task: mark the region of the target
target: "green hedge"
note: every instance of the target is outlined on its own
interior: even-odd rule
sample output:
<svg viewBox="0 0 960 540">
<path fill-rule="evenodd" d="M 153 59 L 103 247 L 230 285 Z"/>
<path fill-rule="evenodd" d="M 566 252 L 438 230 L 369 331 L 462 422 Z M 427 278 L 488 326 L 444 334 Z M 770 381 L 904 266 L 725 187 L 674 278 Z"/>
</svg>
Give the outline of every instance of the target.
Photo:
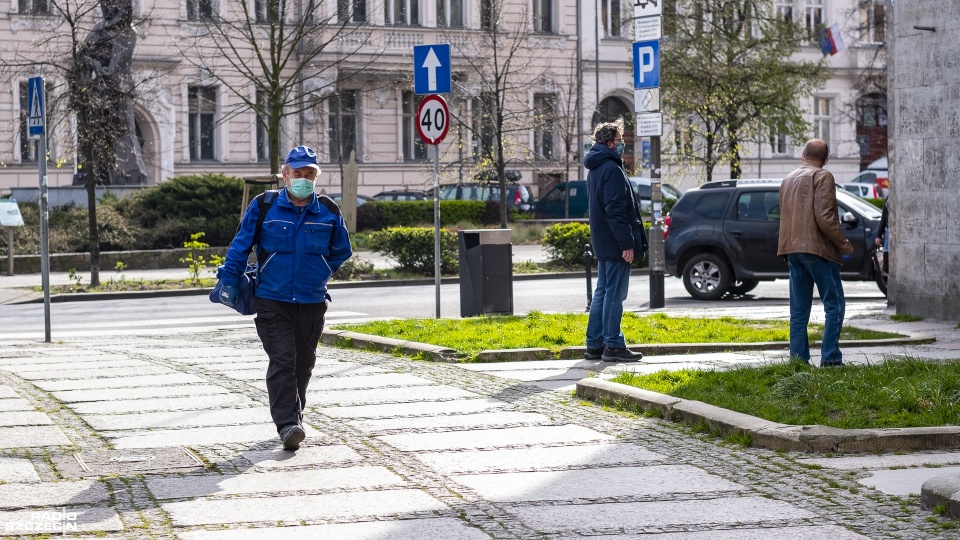
<svg viewBox="0 0 960 540">
<path fill-rule="evenodd" d="M 357 208 L 357 231 L 373 231 L 391 227 L 413 227 L 432 224 L 434 220 L 434 201 L 371 201 Z M 440 212 L 441 226 L 451 226 L 464 222 L 480 225 L 499 225 L 499 204 L 495 201 L 477 201 L 443 200 L 440 203 Z M 511 210 L 507 217 L 512 221 L 515 216 L 515 211 Z"/>
<path fill-rule="evenodd" d="M 584 245 L 591 243 L 589 224 L 574 222 L 556 224 L 546 228 L 542 237 L 541 243 L 551 261 L 570 268 L 584 268 Z M 648 253 L 642 257 L 635 260 L 632 266 L 639 267 L 647 265 Z M 649 223 L 643 223 L 649 239 Z"/>
<path fill-rule="evenodd" d="M 395 260 L 401 270 L 427 275 L 433 275 L 434 271 L 435 252 L 434 229 L 430 228 L 391 227 L 370 234 L 367 245 L 371 251 L 389 256 Z M 457 233 L 451 230 L 441 229 L 441 274 L 457 273 L 459 269 L 458 256 Z"/>
</svg>

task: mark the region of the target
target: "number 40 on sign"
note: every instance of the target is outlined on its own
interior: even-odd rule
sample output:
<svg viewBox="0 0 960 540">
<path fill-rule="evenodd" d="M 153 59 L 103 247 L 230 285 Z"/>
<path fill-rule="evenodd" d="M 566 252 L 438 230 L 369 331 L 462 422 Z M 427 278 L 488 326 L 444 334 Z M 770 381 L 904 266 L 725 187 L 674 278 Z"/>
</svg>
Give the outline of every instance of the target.
<svg viewBox="0 0 960 540">
<path fill-rule="evenodd" d="M 449 123 L 449 111 L 446 102 L 441 96 L 435 95 L 428 95 L 421 102 L 418 108 L 417 115 L 417 130 L 422 140 L 426 143 L 432 145 L 437 145 L 444 139 L 448 131 Z"/>
</svg>

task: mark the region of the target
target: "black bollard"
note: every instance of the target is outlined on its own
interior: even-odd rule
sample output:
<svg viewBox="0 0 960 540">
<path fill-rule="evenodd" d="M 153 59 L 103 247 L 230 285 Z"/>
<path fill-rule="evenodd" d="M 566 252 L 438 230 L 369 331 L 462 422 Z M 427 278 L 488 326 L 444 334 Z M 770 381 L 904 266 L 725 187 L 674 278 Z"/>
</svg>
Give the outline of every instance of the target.
<svg viewBox="0 0 960 540">
<path fill-rule="evenodd" d="M 589 313 L 592 302 L 592 260 L 593 256 L 590 244 L 585 244 L 583 255 L 585 268 L 587 295 L 587 306 L 585 311 Z"/>
</svg>

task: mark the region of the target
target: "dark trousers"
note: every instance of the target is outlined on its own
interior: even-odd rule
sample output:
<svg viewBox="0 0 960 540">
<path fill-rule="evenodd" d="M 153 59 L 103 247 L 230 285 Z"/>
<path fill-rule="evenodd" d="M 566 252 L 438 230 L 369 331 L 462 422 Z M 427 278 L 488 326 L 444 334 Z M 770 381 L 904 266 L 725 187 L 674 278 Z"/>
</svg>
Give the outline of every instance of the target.
<svg viewBox="0 0 960 540">
<path fill-rule="evenodd" d="M 303 410 L 306 403 L 306 392 L 316 360 L 316 350 L 323 327 L 327 303 L 299 304 L 256 298 L 253 305 L 256 312 L 255 322 L 258 334 L 269 359 L 266 380 L 272 418 L 279 432 L 283 427 L 301 423 Z"/>
</svg>

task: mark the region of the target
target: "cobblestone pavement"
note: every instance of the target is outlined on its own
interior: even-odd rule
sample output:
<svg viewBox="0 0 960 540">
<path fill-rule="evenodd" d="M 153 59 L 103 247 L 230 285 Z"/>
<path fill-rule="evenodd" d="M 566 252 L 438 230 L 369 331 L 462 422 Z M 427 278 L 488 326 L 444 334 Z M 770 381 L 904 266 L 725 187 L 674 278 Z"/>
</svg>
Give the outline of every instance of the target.
<svg viewBox="0 0 960 540">
<path fill-rule="evenodd" d="M 292 532 L 304 538 L 474 539 L 545 538 L 756 539 L 960 538 L 951 524 L 919 508 L 915 497 L 898 497 L 864 486 L 862 468 L 823 467 L 824 456 L 784 454 L 737 446 L 660 420 L 627 415 L 579 401 L 571 395 L 507 377 L 386 355 L 321 347 L 308 398 L 306 443 L 297 454 L 281 451 L 269 417 L 264 383 L 265 357 L 252 327 L 168 336 L 132 335 L 54 343 L 5 343 L 0 355 L 0 534 L 12 537 L 43 532 L 93 538 L 177 538 L 196 540 L 287 538 Z"/>
</svg>

